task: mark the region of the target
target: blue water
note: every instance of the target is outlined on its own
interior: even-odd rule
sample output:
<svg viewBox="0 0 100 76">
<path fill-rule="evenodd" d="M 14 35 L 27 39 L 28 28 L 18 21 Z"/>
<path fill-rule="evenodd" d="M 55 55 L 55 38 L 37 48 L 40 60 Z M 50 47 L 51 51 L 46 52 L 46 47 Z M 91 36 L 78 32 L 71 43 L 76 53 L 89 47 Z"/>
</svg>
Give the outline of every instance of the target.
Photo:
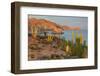
<svg viewBox="0 0 100 76">
<path fill-rule="evenodd" d="M 81 33 L 83 37 L 83 42 L 85 39 L 87 45 L 88 43 L 88 30 L 80 30 L 78 31 L 74 30 L 76 31 L 71 30 L 73 31 L 69 30 L 68 31 L 64 31 L 63 37 L 64 36 L 66 40 L 72 40 L 72 32 L 74 32 L 74 39 L 77 39 L 76 38 L 76 34 L 78 34 L 80 36 Z M 76 40 L 74 40 L 74 41 L 75 41 Z"/>
</svg>

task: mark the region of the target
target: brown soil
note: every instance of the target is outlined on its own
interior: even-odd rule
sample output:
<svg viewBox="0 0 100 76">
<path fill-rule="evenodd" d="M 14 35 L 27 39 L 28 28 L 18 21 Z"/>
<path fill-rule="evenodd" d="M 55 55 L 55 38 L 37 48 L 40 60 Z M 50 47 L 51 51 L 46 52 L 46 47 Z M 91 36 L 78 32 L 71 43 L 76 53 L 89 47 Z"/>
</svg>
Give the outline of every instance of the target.
<svg viewBox="0 0 100 76">
<path fill-rule="evenodd" d="M 43 60 L 47 59 L 45 60 L 50 59 L 64 59 L 64 56 L 66 56 L 66 52 L 58 48 L 53 47 L 52 44 L 47 42 L 46 39 L 34 38 L 33 40 L 32 37 L 29 37 L 28 42 L 28 60 Z"/>
</svg>

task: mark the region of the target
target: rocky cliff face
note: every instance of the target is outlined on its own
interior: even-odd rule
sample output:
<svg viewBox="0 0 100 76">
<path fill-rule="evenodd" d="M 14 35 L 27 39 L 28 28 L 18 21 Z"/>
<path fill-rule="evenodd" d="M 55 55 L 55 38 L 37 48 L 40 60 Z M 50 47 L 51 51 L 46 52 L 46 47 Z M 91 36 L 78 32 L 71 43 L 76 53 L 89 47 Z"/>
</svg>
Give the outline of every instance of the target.
<svg viewBox="0 0 100 76">
<path fill-rule="evenodd" d="M 43 19 L 29 18 L 28 21 L 29 28 L 30 26 L 39 27 L 46 27 L 52 29 L 52 31 L 57 32 L 61 32 L 65 30 L 80 30 L 80 27 L 78 26 L 66 26 L 65 24 L 65 26 L 57 24 L 57 23 L 47 20 Z"/>
</svg>

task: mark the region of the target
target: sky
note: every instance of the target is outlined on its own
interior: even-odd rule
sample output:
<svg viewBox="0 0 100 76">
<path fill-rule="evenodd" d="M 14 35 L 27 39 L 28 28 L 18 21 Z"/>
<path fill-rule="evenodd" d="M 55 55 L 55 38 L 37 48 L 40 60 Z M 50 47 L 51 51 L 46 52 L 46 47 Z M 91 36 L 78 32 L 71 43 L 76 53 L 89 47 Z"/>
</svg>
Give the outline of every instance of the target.
<svg viewBox="0 0 100 76">
<path fill-rule="evenodd" d="M 51 15 L 53 16 L 49 15 L 27 15 L 30 17 L 40 19 L 45 19 L 56 23 L 61 25 L 68 26 L 78 26 L 82 29 L 80 30 L 87 30 L 88 28 L 88 17 L 81 17 L 77 16 L 79 17 L 73 16 L 55 16 Z"/>
</svg>

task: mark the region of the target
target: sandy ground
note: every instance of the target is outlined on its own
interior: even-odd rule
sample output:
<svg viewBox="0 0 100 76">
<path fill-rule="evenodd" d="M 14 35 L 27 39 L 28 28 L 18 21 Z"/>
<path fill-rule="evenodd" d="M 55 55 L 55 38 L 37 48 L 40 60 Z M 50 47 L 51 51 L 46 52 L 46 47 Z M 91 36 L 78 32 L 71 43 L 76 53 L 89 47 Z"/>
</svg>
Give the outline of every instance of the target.
<svg viewBox="0 0 100 76">
<path fill-rule="evenodd" d="M 41 41 L 43 41 L 43 40 L 38 40 L 38 39 L 32 39 L 30 36 L 28 42 L 29 46 L 28 46 L 28 60 L 43 60 L 43 59 L 50 59 L 52 56 L 57 56 L 55 57 L 56 59 L 57 57 L 59 58 L 59 56 L 62 56 L 62 57 L 60 57 L 60 59 L 63 58 L 63 56 L 66 56 L 66 52 L 62 50 L 52 47 L 52 44 L 42 43 Z M 44 42 L 47 42 L 44 40 Z M 54 57 L 53 58 L 54 58 Z"/>
</svg>

